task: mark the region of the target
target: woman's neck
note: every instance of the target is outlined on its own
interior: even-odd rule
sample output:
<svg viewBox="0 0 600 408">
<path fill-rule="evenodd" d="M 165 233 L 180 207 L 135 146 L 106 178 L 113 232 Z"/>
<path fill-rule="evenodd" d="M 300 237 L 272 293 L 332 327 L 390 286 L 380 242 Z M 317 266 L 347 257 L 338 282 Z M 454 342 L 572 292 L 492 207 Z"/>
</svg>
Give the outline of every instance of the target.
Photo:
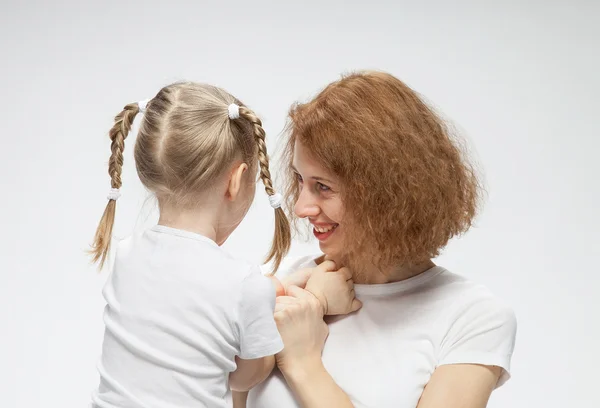
<svg viewBox="0 0 600 408">
<path fill-rule="evenodd" d="M 352 272 L 353 280 L 355 284 L 382 284 L 396 282 L 408 279 L 418 275 L 434 267 L 435 263 L 430 260 L 415 264 L 400 266 L 393 266 L 386 268 L 381 268 L 371 265 L 366 262 L 354 261 L 347 262 L 347 266 L 344 262 L 336 262 L 337 267 L 348 266 Z M 317 264 L 321 263 L 325 259 L 325 254 L 316 260 Z"/>
<path fill-rule="evenodd" d="M 358 275 L 359 281 L 354 282 L 358 284 L 380 284 L 396 282 L 408 279 L 418 275 L 430 269 L 435 266 L 434 261 L 429 260 L 415 264 L 402 266 L 396 266 L 385 269 L 381 269 L 374 267 L 366 269 Z"/>
</svg>

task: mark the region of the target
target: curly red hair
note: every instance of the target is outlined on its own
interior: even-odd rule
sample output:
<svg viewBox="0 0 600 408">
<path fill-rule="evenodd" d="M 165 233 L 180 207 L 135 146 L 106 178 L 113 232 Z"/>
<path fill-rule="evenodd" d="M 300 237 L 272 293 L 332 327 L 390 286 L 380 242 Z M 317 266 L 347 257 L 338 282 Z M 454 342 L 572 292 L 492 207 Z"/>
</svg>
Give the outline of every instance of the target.
<svg viewBox="0 0 600 408">
<path fill-rule="evenodd" d="M 348 217 L 344 219 L 347 239 L 345 246 L 348 254 L 368 255 L 376 265 L 413 264 L 434 258 L 453 236 L 466 232 L 470 227 L 477 212 L 480 196 L 480 185 L 475 171 L 459 147 L 445 123 L 412 89 L 392 75 L 380 72 L 362 72 L 348 75 L 330 84 L 310 102 L 293 106 L 289 112 L 288 137 L 283 157 L 287 168 L 287 203 L 291 213 L 299 194 L 299 186 L 292 170 L 295 141 L 301 142 L 326 169 L 338 177 L 342 186 L 341 197 Z"/>
</svg>

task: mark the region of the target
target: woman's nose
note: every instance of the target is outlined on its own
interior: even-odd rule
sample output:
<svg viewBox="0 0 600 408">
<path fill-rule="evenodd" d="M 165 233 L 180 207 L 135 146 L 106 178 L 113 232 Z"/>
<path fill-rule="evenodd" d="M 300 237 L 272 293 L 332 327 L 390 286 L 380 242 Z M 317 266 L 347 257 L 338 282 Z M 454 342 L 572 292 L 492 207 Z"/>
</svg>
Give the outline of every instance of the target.
<svg viewBox="0 0 600 408">
<path fill-rule="evenodd" d="M 302 189 L 298 198 L 297 202 L 295 203 L 294 210 L 295 214 L 300 218 L 315 217 L 320 213 L 320 208 L 317 201 L 315 199 L 306 189 Z"/>
</svg>

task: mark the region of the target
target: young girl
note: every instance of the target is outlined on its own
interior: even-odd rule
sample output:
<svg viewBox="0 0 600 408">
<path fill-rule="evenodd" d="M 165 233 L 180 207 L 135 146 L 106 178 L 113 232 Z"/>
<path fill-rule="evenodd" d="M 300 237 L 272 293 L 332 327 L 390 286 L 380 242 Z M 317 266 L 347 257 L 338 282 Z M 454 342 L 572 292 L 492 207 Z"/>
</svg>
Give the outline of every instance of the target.
<svg viewBox="0 0 600 408">
<path fill-rule="evenodd" d="M 136 115 L 144 113 L 134 151 L 137 172 L 142 182 L 158 199 L 160 214 L 158 225 L 119 243 L 112 272 L 103 291 L 107 304 L 104 317 L 106 328 L 99 370 L 101 379 L 99 387 L 92 397 L 94 407 L 224 407 L 227 389 L 246 390 L 263 380 L 274 366 L 274 356 L 284 348 L 274 320 L 275 291 L 272 281 L 261 274 L 259 268 L 227 255 L 220 247 L 243 219 L 254 197 L 258 162 L 262 180 L 275 212 L 276 230 L 269 256 L 276 270 L 290 245 L 289 224 L 280 207 L 281 197 L 272 187 L 264 131 L 259 118 L 232 95 L 214 86 L 192 83 L 175 83 L 164 88 L 148 102 L 129 104 L 117 116 L 109 135 L 112 141 L 109 168 L 112 184 L 106 209 L 98 227 L 92 249 L 94 260 L 103 266 L 109 252 L 117 199 L 120 195 L 124 143 Z M 319 284 L 309 284 L 318 299 L 329 305 L 327 294 L 342 293 L 338 298 L 352 305 L 351 279 L 348 271 L 322 274 L 335 268 L 329 261 L 316 274 Z M 329 309 L 328 313 L 341 313 L 342 309 Z"/>
</svg>

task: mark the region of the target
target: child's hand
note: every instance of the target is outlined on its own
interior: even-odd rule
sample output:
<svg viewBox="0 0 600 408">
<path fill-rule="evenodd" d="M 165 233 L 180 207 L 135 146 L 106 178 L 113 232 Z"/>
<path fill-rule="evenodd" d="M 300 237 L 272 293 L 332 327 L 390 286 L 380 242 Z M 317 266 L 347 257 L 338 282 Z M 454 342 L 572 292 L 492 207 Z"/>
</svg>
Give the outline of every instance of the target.
<svg viewBox="0 0 600 408">
<path fill-rule="evenodd" d="M 291 286 L 295 286 L 299 287 L 303 289 L 305 288 L 306 284 L 313 272 L 314 268 L 307 268 L 301 269 L 296 271 L 281 279 L 281 283 L 285 289 Z"/>
<path fill-rule="evenodd" d="M 281 283 L 286 290 L 290 286 L 297 286 L 305 290 L 306 284 L 315 270 L 334 271 L 336 267 L 332 260 L 328 263 L 321 262 L 318 266 L 312 268 L 308 268 L 300 269 L 285 277 L 281 279 Z M 326 256 L 323 256 L 324 260 L 328 260 Z"/>
<path fill-rule="evenodd" d="M 276 297 L 283 296 L 286 294 L 286 291 L 283 285 L 279 280 L 279 279 L 273 276 L 269 276 L 269 277 L 272 281 L 275 287 L 276 295 Z"/>
<path fill-rule="evenodd" d="M 355 298 L 354 285 L 352 279 L 352 275 L 349 269 L 345 267 L 335 271 L 335 264 L 331 260 L 326 260 L 319 265 L 319 267 L 313 269 L 312 273 L 306 285 L 305 289 L 310 292 L 320 300 L 325 315 L 339 315 L 351 313 L 359 309 L 363 304 Z"/>
</svg>

